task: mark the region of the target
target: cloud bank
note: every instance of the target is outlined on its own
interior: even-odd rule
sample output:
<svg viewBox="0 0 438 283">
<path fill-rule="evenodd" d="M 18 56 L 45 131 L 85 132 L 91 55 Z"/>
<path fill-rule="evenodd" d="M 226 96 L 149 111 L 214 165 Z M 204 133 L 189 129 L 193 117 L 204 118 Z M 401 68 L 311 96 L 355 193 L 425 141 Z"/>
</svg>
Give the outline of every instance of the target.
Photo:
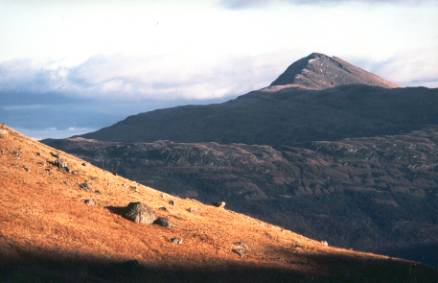
<svg viewBox="0 0 438 283">
<path fill-rule="evenodd" d="M 268 80 L 273 78 L 276 60 L 272 62 L 250 57 L 237 57 L 225 59 L 219 64 L 213 61 L 207 62 L 182 62 L 169 56 L 144 58 L 121 56 L 93 56 L 81 64 L 71 67 L 59 66 L 59 62 L 51 63 L 37 63 L 31 60 L 14 60 L 0 63 L 0 92 L 54 93 L 70 95 L 80 97 L 88 97 L 108 99 L 137 100 L 145 99 L 158 100 L 168 100 L 187 99 L 194 100 L 215 99 L 238 95 L 254 89 L 260 88 L 267 84 Z"/>
<path fill-rule="evenodd" d="M 79 65 L 71 67 L 62 66 L 59 62 L 53 62 L 37 63 L 31 60 L 14 60 L 0 63 L 0 93 L 18 93 L 35 94 L 35 102 L 42 98 L 42 94 L 52 93 L 52 98 L 58 95 L 74 98 L 88 98 L 110 100 L 154 100 L 159 101 L 220 99 L 236 96 L 266 86 L 273 80 L 292 62 L 308 54 L 289 56 L 287 52 L 276 54 L 271 54 L 263 56 L 249 56 L 231 57 L 216 61 L 180 61 L 170 56 L 144 58 L 121 56 L 94 56 Z M 437 48 L 430 47 L 423 50 L 398 54 L 384 61 L 372 61 L 362 57 L 344 58 L 382 76 L 405 86 L 422 84 L 426 86 L 435 87 L 438 80 L 438 70 L 433 62 L 438 62 L 438 55 Z"/>
</svg>

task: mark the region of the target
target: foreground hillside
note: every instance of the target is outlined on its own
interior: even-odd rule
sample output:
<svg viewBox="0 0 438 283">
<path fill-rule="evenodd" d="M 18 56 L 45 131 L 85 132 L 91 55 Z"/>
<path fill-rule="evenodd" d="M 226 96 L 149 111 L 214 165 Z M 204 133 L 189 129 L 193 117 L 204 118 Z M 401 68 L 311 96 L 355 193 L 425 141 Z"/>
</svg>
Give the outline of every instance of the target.
<svg viewBox="0 0 438 283">
<path fill-rule="evenodd" d="M 433 127 L 428 129 L 398 135 L 351 139 L 327 142 L 312 142 L 298 145 L 278 147 L 239 144 L 223 145 L 215 143 L 179 143 L 164 141 L 149 143 L 135 143 L 107 142 L 77 138 L 47 141 L 51 145 L 79 156 L 99 166 L 170 193 L 196 198 L 203 201 L 225 200 L 231 208 L 318 239 L 324 239 L 337 245 L 387 253 L 398 256 L 407 257 L 438 266 L 438 128 Z"/>
<path fill-rule="evenodd" d="M 80 282 L 144 282 L 148 280 L 155 282 L 281 282 L 437 282 L 437 271 L 414 263 L 393 258 L 331 247 L 276 226 L 218 207 L 206 205 L 191 199 L 182 199 L 152 189 L 102 170 L 79 159 L 29 139 L 5 127 L 0 127 L 0 236 L 0 282 L 57 282 L 61 281 Z M 119 213 L 129 202 L 139 202 L 149 205 L 157 215 L 169 219 L 170 226 L 137 224 L 123 217 Z M 236 252 L 236 245 L 241 246 Z"/>
</svg>

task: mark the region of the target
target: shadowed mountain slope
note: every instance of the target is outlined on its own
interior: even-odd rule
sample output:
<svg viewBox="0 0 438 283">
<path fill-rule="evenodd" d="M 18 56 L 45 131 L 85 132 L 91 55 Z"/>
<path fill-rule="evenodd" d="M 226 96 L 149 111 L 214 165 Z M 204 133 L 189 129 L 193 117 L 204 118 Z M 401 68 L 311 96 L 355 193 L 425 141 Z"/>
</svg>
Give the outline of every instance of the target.
<svg viewBox="0 0 438 283">
<path fill-rule="evenodd" d="M 326 246 L 320 242 L 226 209 L 205 205 L 195 200 L 178 198 L 158 191 L 100 169 L 82 160 L 34 141 L 2 125 L 0 131 L 0 232 L 0 282 L 144 282 L 150 280 L 157 282 L 263 282 L 270 280 L 281 282 L 386 282 L 393 280 L 400 282 L 436 282 L 437 271 L 415 263 L 383 256 Z M 164 227 L 154 224 L 149 225 L 137 224 L 116 213 L 115 207 L 124 207 L 132 201 L 139 201 L 148 205 L 159 216 L 168 218 L 172 226 Z M 245 245 L 245 252 L 239 256 L 233 247 Z M 174 243 L 173 237 L 180 237 L 184 242 Z M 93 199 L 94 205 L 84 203 L 84 199 Z"/>
<path fill-rule="evenodd" d="M 422 88 L 389 89 L 360 85 L 353 85 L 317 91 L 298 89 L 286 89 L 272 94 L 261 91 L 253 92 L 225 103 L 202 106 L 186 106 L 157 110 L 128 117 L 124 120 L 111 126 L 82 136 L 88 138 L 109 141 L 139 142 L 143 141 L 170 140 L 177 142 L 206 142 L 281 145 L 291 145 L 296 143 L 317 140 L 332 140 L 349 137 L 361 137 L 385 134 L 396 134 L 418 129 L 438 123 L 438 90 Z"/>
</svg>

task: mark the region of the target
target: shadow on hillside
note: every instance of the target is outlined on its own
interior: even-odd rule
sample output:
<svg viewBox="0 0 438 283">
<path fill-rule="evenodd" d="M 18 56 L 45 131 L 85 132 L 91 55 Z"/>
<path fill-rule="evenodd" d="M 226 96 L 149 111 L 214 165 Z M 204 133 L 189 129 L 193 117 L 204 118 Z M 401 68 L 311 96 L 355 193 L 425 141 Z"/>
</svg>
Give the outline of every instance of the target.
<svg viewBox="0 0 438 283">
<path fill-rule="evenodd" d="M 398 257 L 415 260 L 429 265 L 434 267 L 438 267 L 438 243 L 426 243 L 424 244 L 420 244 L 413 246 L 409 246 L 405 247 L 382 250 L 381 253 L 386 254 L 392 255 Z"/>
<path fill-rule="evenodd" d="M 106 206 L 105 208 L 110 211 L 110 212 L 118 215 L 124 218 L 126 218 L 125 216 L 128 211 L 128 208 L 125 206 Z"/>
<path fill-rule="evenodd" d="M 312 262 L 312 265 L 322 266 L 321 270 L 311 274 L 307 274 L 296 271 L 277 268 L 258 267 L 251 265 L 226 262 L 211 264 L 207 267 L 186 267 L 179 265 L 146 265 L 134 260 L 122 261 L 87 255 L 60 254 L 55 251 L 24 252 L 17 249 L 20 259 L 12 259 L 0 254 L 0 282 L 119 282 L 239 282 L 331 282 L 390 282 L 409 283 L 413 282 L 436 283 L 438 279 L 438 274 L 437 270 L 408 262 L 402 264 L 393 260 L 384 261 L 374 260 L 362 260 L 352 257 L 325 255 L 298 255 L 289 250 L 285 249 L 271 251 L 281 254 L 293 263 L 297 261 Z"/>
<path fill-rule="evenodd" d="M 389 282 L 408 283 L 427 282 L 434 283 L 438 282 L 438 269 L 427 266 L 415 262 L 394 258 L 382 259 L 358 258 L 360 257 L 332 254 L 319 255 L 313 254 L 307 254 L 305 257 L 307 261 L 312 262 L 316 265 L 323 267 L 322 273 L 329 273 L 331 277 L 338 278 L 333 282 Z M 272 252 L 290 259 L 292 264 L 296 254 L 289 249 L 285 249 L 271 248 Z M 358 279 L 358 274 L 360 274 Z"/>
<path fill-rule="evenodd" d="M 261 268 L 248 265 L 241 265 L 224 262 L 215 266 L 210 266 L 205 268 L 197 267 L 184 267 L 180 265 L 169 266 L 149 265 L 142 264 L 136 260 L 122 261 L 113 260 L 90 256 L 56 255 L 56 252 L 32 253 L 18 252 L 25 259 L 15 260 L 0 255 L 0 282 L 4 283 L 29 282 L 133 282 L 206 282 L 305 282 L 331 282 L 316 280 L 301 273 L 278 268 Z"/>
</svg>

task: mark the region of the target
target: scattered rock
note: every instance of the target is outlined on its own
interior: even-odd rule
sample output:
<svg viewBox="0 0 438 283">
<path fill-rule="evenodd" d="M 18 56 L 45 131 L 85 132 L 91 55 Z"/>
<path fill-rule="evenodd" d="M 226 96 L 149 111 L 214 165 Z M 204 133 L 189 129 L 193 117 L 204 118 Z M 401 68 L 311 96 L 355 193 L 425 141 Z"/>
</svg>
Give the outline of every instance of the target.
<svg viewBox="0 0 438 283">
<path fill-rule="evenodd" d="M 158 217 L 153 223 L 160 226 L 168 228 L 170 227 L 170 223 L 168 219 L 169 218 L 163 217 Z"/>
<path fill-rule="evenodd" d="M 80 165 L 85 166 L 87 166 L 87 164 L 88 163 L 84 162 Z"/>
<path fill-rule="evenodd" d="M 320 243 L 324 246 L 329 246 L 328 242 L 326 241 L 320 241 Z"/>
<path fill-rule="evenodd" d="M 79 187 L 84 190 L 89 190 L 90 188 L 88 184 L 89 183 L 84 182 L 84 183 L 79 184 Z"/>
<path fill-rule="evenodd" d="M 131 186 L 133 185 L 129 186 L 129 189 L 135 192 L 138 192 L 138 188 L 135 186 Z"/>
<path fill-rule="evenodd" d="M 128 204 L 126 213 L 123 215 L 127 218 L 137 223 L 146 224 L 150 224 L 155 223 L 153 222 L 157 220 L 157 217 L 151 208 L 144 204 L 140 202 L 132 202 Z"/>
<path fill-rule="evenodd" d="M 65 171 L 66 172 L 70 172 L 70 169 L 68 164 L 64 159 L 58 158 L 55 160 L 48 163 L 52 164 L 54 166 L 58 167 L 60 169 Z"/>
<path fill-rule="evenodd" d="M 41 156 L 41 152 L 36 152 L 36 154 L 37 156 Z"/>
<path fill-rule="evenodd" d="M 186 209 L 186 210 L 191 213 L 196 212 L 196 209 L 191 207 L 189 208 Z"/>
<path fill-rule="evenodd" d="M 164 211 L 168 211 L 168 209 L 167 208 L 163 206 L 164 207 L 160 207 L 159 210 Z"/>
<path fill-rule="evenodd" d="M 98 190 L 93 191 L 97 194 L 101 194 L 101 192 L 102 191 Z"/>
<path fill-rule="evenodd" d="M 92 199 L 86 199 L 82 202 L 85 202 L 83 203 L 89 206 L 94 206 L 95 204 L 94 200 Z"/>
<path fill-rule="evenodd" d="M 171 242 L 175 244 L 179 244 L 178 245 L 183 243 L 183 239 L 178 237 L 173 237 L 170 239 L 170 243 Z"/>
<path fill-rule="evenodd" d="M 0 138 L 3 138 L 7 136 L 8 135 L 8 131 L 5 129 L 0 129 Z"/>
<path fill-rule="evenodd" d="M 117 176 L 119 175 L 115 172 L 111 173 L 115 176 Z"/>
<path fill-rule="evenodd" d="M 175 205 L 175 201 L 173 200 L 169 200 L 169 202 L 168 203 L 173 206 Z"/>
<path fill-rule="evenodd" d="M 11 153 L 18 159 L 20 159 L 22 155 L 22 153 L 21 149 L 17 149 L 19 150 L 15 150 Z"/>
<path fill-rule="evenodd" d="M 51 155 L 55 158 L 59 158 L 59 155 L 56 153 L 50 152 Z"/>
<path fill-rule="evenodd" d="M 161 192 L 160 195 L 159 195 L 162 200 L 164 197 L 164 196 Z"/>
<path fill-rule="evenodd" d="M 237 254 L 241 257 L 245 256 L 246 254 L 249 250 L 248 246 L 244 243 L 240 241 L 238 242 L 233 243 L 232 248 L 232 252 L 236 253 Z"/>
<path fill-rule="evenodd" d="M 222 202 L 215 202 L 211 203 L 212 205 L 220 208 L 224 208 L 226 204 L 224 201 L 220 201 Z"/>
<path fill-rule="evenodd" d="M 184 192 L 184 194 L 185 198 L 191 199 L 189 198 L 195 199 L 199 198 L 199 193 L 195 190 L 188 190 Z"/>
</svg>

